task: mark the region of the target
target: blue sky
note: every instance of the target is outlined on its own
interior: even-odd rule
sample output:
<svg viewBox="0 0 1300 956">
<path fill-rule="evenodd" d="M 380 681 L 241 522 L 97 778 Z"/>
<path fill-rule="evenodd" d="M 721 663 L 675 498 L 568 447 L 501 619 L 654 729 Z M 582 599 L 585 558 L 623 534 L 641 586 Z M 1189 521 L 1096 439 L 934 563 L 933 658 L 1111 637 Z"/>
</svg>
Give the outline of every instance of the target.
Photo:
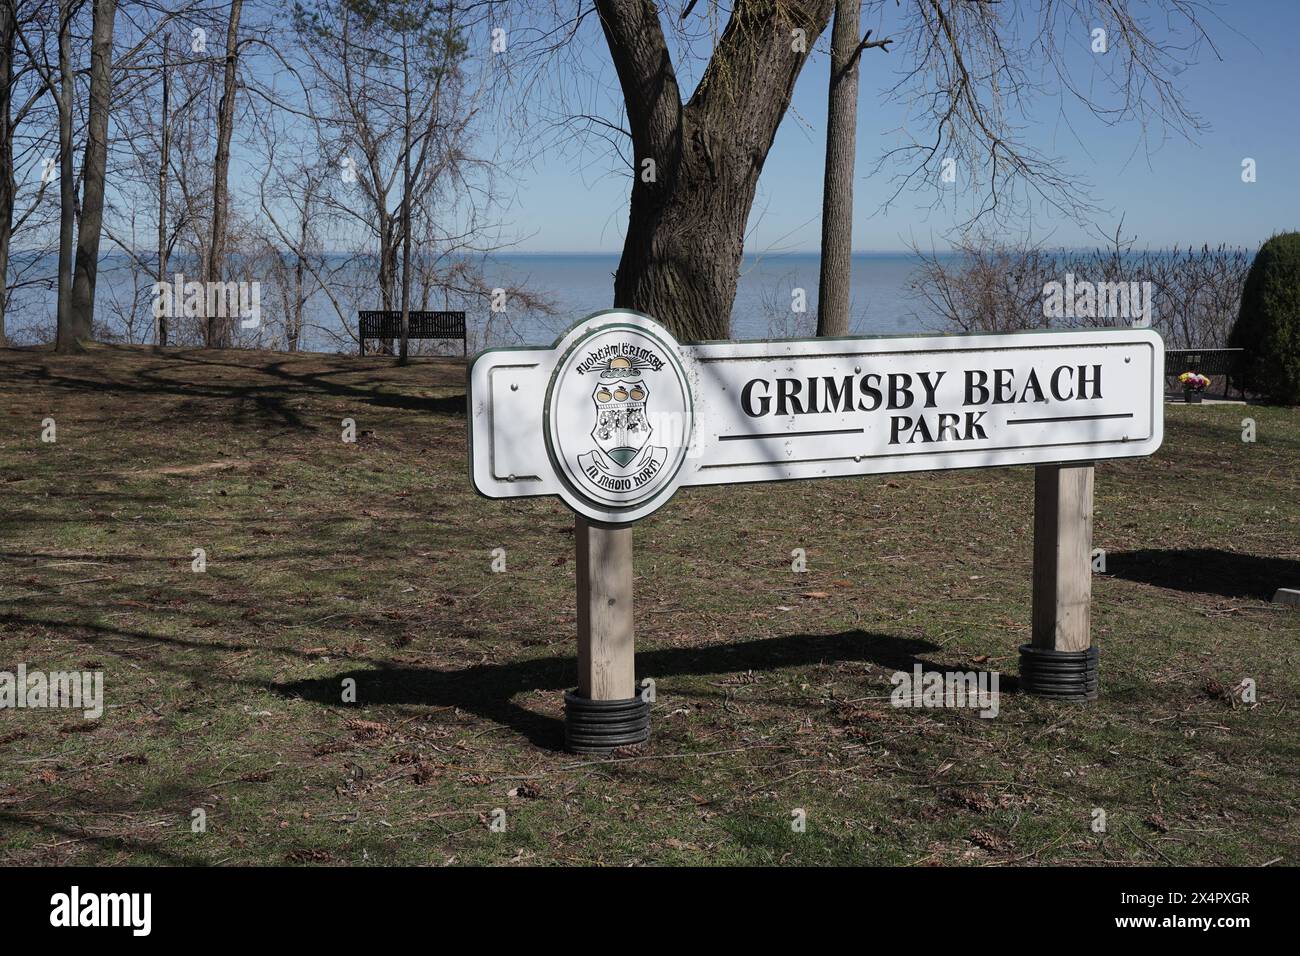
<svg viewBox="0 0 1300 956">
<path fill-rule="evenodd" d="M 1090 195 L 1103 210 L 1095 223 L 1112 228 L 1122 214 L 1125 236 L 1136 236 L 1138 247 L 1166 248 L 1176 244 L 1225 243 L 1253 248 L 1275 231 L 1300 228 L 1300 111 L 1296 104 L 1300 78 L 1300 4 L 1297 0 L 1240 0 L 1217 7 L 1222 23 L 1209 20 L 1219 56 L 1203 47 L 1195 64 L 1177 76 L 1187 102 L 1209 128 L 1189 141 L 1177 136 L 1142 146 L 1139 127 L 1131 123 L 1108 127 L 1075 109 L 1069 112 L 1074 134 L 1059 123 L 1056 101 L 1041 102 L 1026 136 L 1044 152 L 1065 157 L 1065 168 L 1091 183 Z M 616 252 L 621 249 L 629 185 L 626 175 L 600 175 L 618 163 L 598 155 L 551 152 L 515 176 L 517 199 L 507 218 L 523 252 Z M 760 181 L 747 252 L 816 252 L 818 242 L 828 57 L 819 51 L 804 69 L 795 92 L 792 114 L 782 124 Z M 899 106 L 882 102 L 880 92 L 907 61 L 898 52 L 865 51 L 860 90 L 854 237 L 855 251 L 903 250 L 912 242 L 940 248 L 954 216 L 929 209 L 931 196 L 904 195 L 884 214 L 878 207 L 892 191 L 887 175 L 872 174 L 877 158 L 904 115 Z M 1096 232 L 1087 222 L 1055 221 L 1038 214 L 1033 225 L 1034 235 L 1058 246 L 1096 245 Z M 587 56 L 613 80 L 598 33 L 587 33 Z M 1085 29 L 1077 36 L 1079 75 L 1088 80 L 1089 37 Z M 1241 163 L 1246 156 L 1256 160 L 1257 182 L 1243 184 Z"/>
</svg>

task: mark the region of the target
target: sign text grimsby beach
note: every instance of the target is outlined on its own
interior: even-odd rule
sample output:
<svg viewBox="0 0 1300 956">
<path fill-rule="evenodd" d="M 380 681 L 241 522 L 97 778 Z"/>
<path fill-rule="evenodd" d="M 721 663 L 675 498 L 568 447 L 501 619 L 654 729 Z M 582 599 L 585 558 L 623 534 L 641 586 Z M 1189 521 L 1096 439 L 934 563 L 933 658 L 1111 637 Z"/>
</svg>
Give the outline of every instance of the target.
<svg viewBox="0 0 1300 956">
<path fill-rule="evenodd" d="M 588 519 L 621 523 L 645 516 L 667 500 L 677 487 L 958 468 L 1074 462 L 1152 454 L 1162 440 L 1162 341 L 1151 329 L 1107 328 L 1078 332 L 679 344 L 656 322 L 635 313 L 611 310 L 579 322 L 550 349 L 491 350 L 477 357 L 469 372 L 471 464 L 474 486 L 490 498 L 556 494 Z"/>
</svg>

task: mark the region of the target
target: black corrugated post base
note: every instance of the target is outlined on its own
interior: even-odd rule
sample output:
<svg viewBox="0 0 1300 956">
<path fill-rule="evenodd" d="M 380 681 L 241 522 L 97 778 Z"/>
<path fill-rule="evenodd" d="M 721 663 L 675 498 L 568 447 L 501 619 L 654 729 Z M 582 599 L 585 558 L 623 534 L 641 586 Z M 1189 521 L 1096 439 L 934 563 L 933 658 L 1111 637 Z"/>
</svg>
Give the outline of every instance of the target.
<svg viewBox="0 0 1300 956">
<path fill-rule="evenodd" d="M 616 749 L 646 742 L 650 734 L 650 703 L 639 696 L 620 700 L 594 700 L 579 696 L 575 690 L 565 694 L 565 749 L 573 753 L 607 753 Z"/>
<path fill-rule="evenodd" d="M 1067 651 L 1039 648 L 1025 643 L 1019 648 L 1020 662 L 1020 689 L 1026 693 L 1066 701 L 1089 701 L 1097 699 L 1099 694 L 1098 649 L 1093 647 L 1078 651 Z"/>
</svg>

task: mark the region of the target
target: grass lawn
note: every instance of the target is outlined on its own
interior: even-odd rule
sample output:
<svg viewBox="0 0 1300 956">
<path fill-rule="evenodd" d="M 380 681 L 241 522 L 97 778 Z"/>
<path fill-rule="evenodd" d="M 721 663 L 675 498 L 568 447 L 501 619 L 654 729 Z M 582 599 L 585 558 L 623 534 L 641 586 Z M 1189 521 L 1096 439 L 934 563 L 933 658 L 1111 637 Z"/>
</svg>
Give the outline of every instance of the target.
<svg viewBox="0 0 1300 956">
<path fill-rule="evenodd" d="M 467 483 L 463 364 L 429 358 L 399 371 L 391 359 L 190 350 L 98 348 L 84 358 L 0 349 L 0 670 L 103 670 L 106 711 L 98 721 L 69 710 L 0 710 L 0 862 L 7 864 L 558 864 L 1298 864 L 1300 855 L 1300 612 L 1267 602 L 1276 586 L 1300 587 L 1300 409 L 1169 405 L 1164 448 L 1154 457 L 1097 465 L 1094 545 L 1107 551 L 1107 572 L 1094 575 L 1093 628 L 1101 656 L 1102 698 L 1089 706 L 1053 704 L 1015 693 L 1018 645 L 1029 639 L 1033 470 L 1007 469 L 686 490 L 635 529 L 638 675 L 657 681 L 651 743 L 608 760 L 562 752 L 562 691 L 576 684 L 572 515 L 557 501 L 494 502 L 478 498 Z M 890 707 L 890 675 L 919 661 L 928 669 L 1002 671 L 1000 714 Z M 807 549 L 808 572 L 791 572 L 793 549 Z M 490 572 L 495 548 L 506 549 L 506 573 Z M 1257 441 L 1242 442 L 1244 416 L 1257 421 Z M 57 442 L 40 441 L 44 419 L 56 420 Z M 495 807 L 505 809 L 505 833 L 488 828 Z M 344 679 L 356 680 L 357 703 L 342 702 Z M 791 831 L 793 809 L 806 810 L 806 832 Z M 206 550 L 206 572 L 192 571 L 194 548 Z M 1257 701 L 1242 701 L 1242 680 L 1255 681 Z M 1105 833 L 1092 830 L 1095 809 L 1106 811 Z M 350 417 L 358 440 L 340 438 Z"/>
</svg>

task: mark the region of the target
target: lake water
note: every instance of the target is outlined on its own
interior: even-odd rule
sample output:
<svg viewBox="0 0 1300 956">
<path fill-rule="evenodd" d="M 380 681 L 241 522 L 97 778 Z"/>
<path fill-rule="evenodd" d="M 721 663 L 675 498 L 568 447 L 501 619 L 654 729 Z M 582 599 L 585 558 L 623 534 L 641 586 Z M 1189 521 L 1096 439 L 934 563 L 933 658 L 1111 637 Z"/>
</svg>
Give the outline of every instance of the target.
<svg viewBox="0 0 1300 956">
<path fill-rule="evenodd" d="M 506 344 L 547 345 L 572 323 L 593 312 L 612 307 L 613 277 L 620 257 L 616 254 L 516 254 L 495 255 L 488 260 L 483 275 L 490 285 L 504 287 L 519 284 L 546 297 L 557 308 L 554 316 L 513 309 L 494 315 L 482 299 L 441 302 L 436 305 L 468 312 L 472 347 Z M 810 335 L 814 332 L 819 256 L 812 253 L 745 257 L 732 314 L 732 338 L 742 339 Z M 935 319 L 918 313 L 923 308 L 908 295 L 908 282 L 919 262 L 912 253 L 861 253 L 853 256 L 851 296 L 851 332 L 865 334 L 893 334 L 936 330 Z M 23 289 L 12 302 L 6 325 L 15 342 L 49 341 L 53 334 L 56 296 L 53 287 L 43 284 Z M 96 316 L 109 321 L 118 337 L 124 337 L 111 303 L 131 302 L 134 280 L 122 257 L 106 256 L 101 264 Z M 341 325 L 327 297 L 318 291 L 307 303 L 308 324 L 302 348 L 319 351 L 351 351 L 356 345 L 340 344 Z M 279 294 L 262 283 L 263 315 L 272 314 Z M 806 298 L 806 312 L 793 310 L 796 289 Z M 355 301 L 356 308 L 379 308 L 378 294 L 370 301 Z M 54 272 L 54 258 L 45 256 L 38 272 Z M 146 315 L 138 325 L 137 340 L 153 323 Z M 147 291 L 152 279 L 141 277 Z"/>
<path fill-rule="evenodd" d="M 732 313 L 732 338 L 746 339 L 814 333 L 819 265 L 817 254 L 786 254 L 745 258 Z M 610 307 L 613 299 L 613 275 L 618 266 L 618 255 L 563 255 L 535 254 L 497 257 L 502 275 L 552 295 L 560 310 L 556 320 L 536 323 L 520 330 L 530 344 L 548 344 L 560 330 L 589 313 Z M 855 254 L 851 287 L 851 332 L 887 334 L 933 330 L 933 321 L 916 315 L 920 307 L 908 294 L 907 284 L 919 262 L 911 253 Z M 801 314 L 792 309 L 796 289 L 803 289 L 807 310 Z"/>
</svg>

